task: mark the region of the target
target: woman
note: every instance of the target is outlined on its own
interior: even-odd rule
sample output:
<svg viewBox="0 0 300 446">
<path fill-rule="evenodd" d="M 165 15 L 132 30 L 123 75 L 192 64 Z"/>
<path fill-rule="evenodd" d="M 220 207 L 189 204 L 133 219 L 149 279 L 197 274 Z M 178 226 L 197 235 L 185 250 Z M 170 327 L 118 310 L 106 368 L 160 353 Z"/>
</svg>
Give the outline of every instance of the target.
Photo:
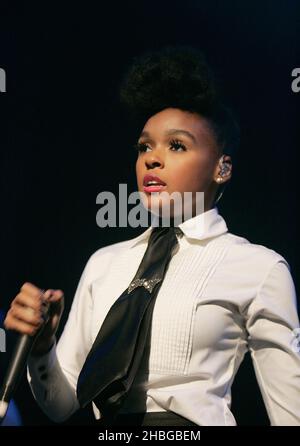
<svg viewBox="0 0 300 446">
<path fill-rule="evenodd" d="M 33 335 L 43 322 L 43 304 L 50 303 L 50 315 L 44 331 L 36 343 L 29 361 L 29 381 L 36 400 L 49 417 L 56 421 L 66 420 L 79 406 L 76 391 L 78 378 L 98 332 L 115 300 L 129 284 L 141 261 L 153 228 L 161 219 L 163 210 L 170 204 L 169 194 L 191 192 L 192 200 L 184 201 L 184 209 L 190 206 L 191 216 L 185 220 L 182 210 L 171 206 L 171 218 L 184 217 L 177 233 L 177 248 L 171 259 L 153 309 L 151 330 L 147 336 L 144 354 L 129 392 L 120 409 L 115 424 L 170 425 L 236 425 L 235 418 L 230 410 L 232 382 L 246 351 L 250 350 L 257 378 L 272 425 L 300 425 L 300 359 L 293 343 L 293 330 L 299 326 L 295 302 L 295 292 L 287 261 L 276 252 L 229 233 L 224 219 L 219 215 L 216 203 L 232 174 L 232 158 L 238 143 L 238 128 L 229 110 L 221 104 L 212 76 L 201 54 L 188 48 L 168 48 L 159 52 L 148 54 L 134 62 L 125 79 L 121 91 L 122 100 L 134 116 L 137 128 L 143 123 L 136 147 L 138 151 L 136 170 L 138 188 L 143 194 L 143 205 L 153 213 L 152 226 L 136 238 L 102 248 L 91 256 L 82 275 L 64 331 L 56 346 L 55 335 L 63 309 L 63 293 L 59 290 L 48 290 L 44 293 L 33 284 L 25 283 L 13 301 L 5 322 L 6 328 Z M 204 193 L 203 209 L 199 213 L 197 192 Z M 103 420 L 100 410 L 94 405 L 95 418 Z"/>
</svg>

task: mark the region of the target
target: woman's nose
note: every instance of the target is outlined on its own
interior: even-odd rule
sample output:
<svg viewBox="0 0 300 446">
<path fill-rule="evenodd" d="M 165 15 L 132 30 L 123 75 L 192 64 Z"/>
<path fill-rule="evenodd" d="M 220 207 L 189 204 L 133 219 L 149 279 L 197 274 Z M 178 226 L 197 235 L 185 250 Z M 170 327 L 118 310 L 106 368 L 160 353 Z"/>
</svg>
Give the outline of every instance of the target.
<svg viewBox="0 0 300 446">
<path fill-rule="evenodd" d="M 163 167 L 164 163 L 162 157 L 157 154 L 158 153 L 148 152 L 150 153 L 146 156 L 145 161 L 146 166 L 148 169 L 152 169 L 156 167 Z"/>
</svg>

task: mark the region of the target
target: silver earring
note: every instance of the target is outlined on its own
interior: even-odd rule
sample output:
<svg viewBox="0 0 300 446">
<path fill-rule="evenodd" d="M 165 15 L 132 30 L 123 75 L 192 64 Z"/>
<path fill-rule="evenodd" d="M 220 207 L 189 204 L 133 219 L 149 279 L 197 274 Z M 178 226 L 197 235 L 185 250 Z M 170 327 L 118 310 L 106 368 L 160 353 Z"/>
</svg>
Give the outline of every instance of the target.
<svg viewBox="0 0 300 446">
<path fill-rule="evenodd" d="M 216 183 L 221 183 L 223 181 L 223 177 L 229 172 L 230 172 L 230 168 L 227 162 L 224 161 L 224 156 L 223 154 L 219 161 L 219 169 L 220 167 L 219 175 L 216 180 L 218 182 Z M 223 195 L 226 185 L 226 183 L 225 183 L 222 188 L 216 200 L 215 199 L 214 205 L 215 205 L 219 202 Z"/>
<path fill-rule="evenodd" d="M 226 175 L 226 174 L 230 172 L 230 168 L 227 162 L 224 161 L 224 156 L 223 154 L 219 161 L 219 165 L 220 169 L 219 173 L 220 177 L 222 177 Z M 222 178 L 221 179 L 222 181 Z"/>
</svg>

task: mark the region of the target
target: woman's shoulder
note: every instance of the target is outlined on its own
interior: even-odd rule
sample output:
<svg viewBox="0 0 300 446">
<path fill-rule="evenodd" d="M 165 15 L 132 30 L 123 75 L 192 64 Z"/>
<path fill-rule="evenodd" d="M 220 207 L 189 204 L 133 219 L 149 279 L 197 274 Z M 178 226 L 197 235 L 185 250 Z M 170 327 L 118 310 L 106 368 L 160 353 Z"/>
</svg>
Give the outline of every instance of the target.
<svg viewBox="0 0 300 446">
<path fill-rule="evenodd" d="M 100 248 L 95 251 L 89 258 L 87 263 L 87 267 L 97 267 L 100 265 L 108 264 L 112 260 L 120 257 L 124 253 L 128 252 L 128 251 L 135 242 L 137 240 L 140 238 L 140 234 L 139 236 L 110 244 L 106 246 Z"/>
<path fill-rule="evenodd" d="M 127 239 L 127 240 L 116 242 L 105 246 L 98 249 L 91 255 L 90 259 L 96 260 L 98 258 L 107 255 L 114 255 L 128 249 L 131 245 L 134 239 Z"/>
<path fill-rule="evenodd" d="M 111 244 L 100 248 L 91 254 L 86 263 L 84 269 L 82 273 L 82 277 L 86 282 L 91 283 L 96 280 L 105 276 L 110 273 L 112 265 L 126 254 L 134 240 L 135 239 L 129 239 Z"/>
<path fill-rule="evenodd" d="M 278 252 L 272 248 L 258 243 L 253 242 L 244 237 L 243 237 L 227 232 L 226 237 L 230 246 L 228 250 L 231 256 L 235 258 L 237 262 L 247 262 L 261 266 L 265 268 L 273 265 L 279 262 L 283 262 L 288 266 L 287 260 Z"/>
</svg>

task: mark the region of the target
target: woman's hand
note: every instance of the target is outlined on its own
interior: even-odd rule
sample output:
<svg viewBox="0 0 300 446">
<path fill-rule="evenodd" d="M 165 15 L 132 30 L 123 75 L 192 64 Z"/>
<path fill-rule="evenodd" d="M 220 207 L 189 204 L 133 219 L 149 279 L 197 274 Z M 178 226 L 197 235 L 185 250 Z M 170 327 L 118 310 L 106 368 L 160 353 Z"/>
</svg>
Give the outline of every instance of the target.
<svg viewBox="0 0 300 446">
<path fill-rule="evenodd" d="M 55 340 L 55 334 L 58 328 L 60 320 L 64 307 L 64 295 L 62 291 L 49 289 L 45 292 L 29 282 L 23 284 L 19 292 L 12 302 L 10 309 L 7 314 L 4 323 L 4 327 L 9 330 L 14 330 L 26 335 L 34 336 L 41 328 L 41 332 L 38 336 L 34 344 L 31 355 L 41 355 L 49 351 Z"/>
</svg>

